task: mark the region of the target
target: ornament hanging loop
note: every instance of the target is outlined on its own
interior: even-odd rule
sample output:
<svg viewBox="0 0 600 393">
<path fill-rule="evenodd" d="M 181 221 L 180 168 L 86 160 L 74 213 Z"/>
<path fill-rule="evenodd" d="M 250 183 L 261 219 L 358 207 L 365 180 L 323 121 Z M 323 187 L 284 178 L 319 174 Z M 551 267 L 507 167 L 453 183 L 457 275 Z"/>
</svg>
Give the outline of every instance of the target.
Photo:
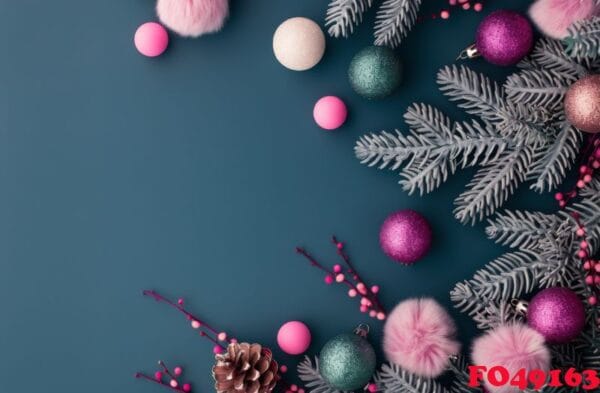
<svg viewBox="0 0 600 393">
<path fill-rule="evenodd" d="M 480 52 L 478 50 L 475 45 L 476 44 L 473 44 L 468 47 L 462 51 L 456 59 L 457 60 L 464 60 L 477 58 L 481 56 Z"/>
<path fill-rule="evenodd" d="M 525 316 L 527 315 L 528 307 L 529 303 L 525 301 L 517 299 L 512 299 L 510 303 L 513 308 L 518 315 Z"/>
<path fill-rule="evenodd" d="M 365 324 L 360 324 L 355 328 L 354 333 L 355 334 L 361 337 L 365 338 L 368 336 L 370 329 L 369 325 Z"/>
</svg>

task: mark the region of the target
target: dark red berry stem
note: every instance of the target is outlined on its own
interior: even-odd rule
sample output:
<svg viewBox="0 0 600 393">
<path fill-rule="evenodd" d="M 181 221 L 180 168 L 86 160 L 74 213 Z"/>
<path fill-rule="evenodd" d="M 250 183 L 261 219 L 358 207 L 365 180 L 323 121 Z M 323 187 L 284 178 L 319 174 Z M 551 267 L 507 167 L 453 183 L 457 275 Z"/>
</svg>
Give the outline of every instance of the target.
<svg viewBox="0 0 600 393">
<path fill-rule="evenodd" d="M 205 328 L 206 329 L 215 336 L 213 337 L 204 331 L 200 330 L 200 336 L 201 336 L 207 339 L 223 349 L 226 349 L 226 346 L 224 345 L 216 338 L 220 333 L 214 328 L 206 323 L 201 319 L 184 308 L 182 301 L 174 302 L 166 298 L 155 291 L 151 290 L 144 290 L 142 295 L 150 297 L 154 299 L 158 302 L 164 303 L 174 308 L 186 316 L 186 319 L 191 322 L 195 322 L 199 323 L 201 328 Z M 231 339 L 225 340 L 230 343 Z"/>
<path fill-rule="evenodd" d="M 570 191 L 557 193 L 555 197 L 561 209 L 565 209 L 571 201 L 579 195 L 579 190 L 583 189 L 589 185 L 600 168 L 600 134 L 594 134 L 589 136 L 585 147 L 582 152 L 579 169 L 579 177 L 574 187 Z M 578 212 L 571 211 L 570 214 L 577 224 L 576 235 L 580 243 L 575 255 L 581 261 L 581 265 L 584 273 L 584 281 L 589 290 L 588 304 L 594 306 L 598 303 L 600 279 L 600 261 L 592 258 L 591 249 L 587 235 L 587 230 Z"/>
<path fill-rule="evenodd" d="M 344 250 L 344 244 L 333 235 L 331 241 L 336 247 L 336 252 L 346 266 L 346 274 L 344 274 L 341 265 L 336 265 L 330 270 L 320 263 L 309 253 L 303 247 L 296 247 L 296 252 L 304 257 L 309 261 L 311 265 L 326 273 L 325 283 L 330 284 L 336 282 L 346 285 L 349 289 L 349 296 L 354 297 L 359 296 L 361 299 L 361 312 L 365 312 L 369 311 L 370 316 L 382 320 L 386 318 L 386 313 L 376 294 L 378 287 L 367 287 L 357 271 L 354 267 L 349 256 Z"/>
<path fill-rule="evenodd" d="M 361 278 L 359 273 L 354 267 L 349 256 L 345 251 L 344 247 L 345 247 L 344 243 L 339 241 L 334 234 L 331 239 L 332 243 L 336 246 L 337 253 L 348 267 L 348 273 L 352 275 L 355 280 L 359 282 L 365 283 L 365 281 Z M 379 301 L 377 296 L 366 286 L 367 295 L 370 300 L 375 304 L 378 310 L 385 313 L 385 309 L 384 308 Z"/>
<path fill-rule="evenodd" d="M 134 375 L 134 377 L 139 379 L 143 379 L 157 384 L 170 389 L 176 391 L 184 393 L 188 393 L 180 387 L 173 387 L 169 384 L 164 382 L 161 379 L 160 381 L 154 378 L 139 372 Z"/>
</svg>

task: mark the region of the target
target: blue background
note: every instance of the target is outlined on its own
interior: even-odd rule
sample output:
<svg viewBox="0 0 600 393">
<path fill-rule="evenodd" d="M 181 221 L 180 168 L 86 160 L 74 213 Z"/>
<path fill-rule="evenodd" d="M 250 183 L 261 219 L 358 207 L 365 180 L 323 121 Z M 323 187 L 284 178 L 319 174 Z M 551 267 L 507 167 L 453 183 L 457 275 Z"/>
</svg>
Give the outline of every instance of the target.
<svg viewBox="0 0 600 393">
<path fill-rule="evenodd" d="M 384 101 L 368 102 L 352 93 L 345 72 L 352 55 L 371 42 L 373 11 L 350 40 L 329 40 L 326 56 L 315 69 L 300 73 L 286 70 L 272 58 L 271 37 L 278 24 L 290 16 L 308 16 L 322 23 L 327 1 L 231 1 L 231 17 L 222 33 L 192 40 L 173 36 L 167 54 L 155 60 L 141 57 L 131 43 L 137 25 L 155 18 L 153 1 L 0 0 L 0 112 L 0 302 L 0 379 L 3 391 L 64 393 L 153 392 L 162 389 L 133 379 L 135 370 L 153 372 L 157 359 L 184 365 L 198 392 L 211 392 L 211 346 L 195 334 L 177 312 L 141 297 L 141 289 L 153 288 L 173 297 L 183 296 L 192 310 L 238 337 L 272 346 L 278 358 L 293 368 L 298 359 L 285 356 L 275 346 L 276 330 L 286 320 L 299 319 L 309 323 L 315 336 L 309 353 L 316 354 L 326 340 L 365 321 L 341 287 L 323 285 L 322 275 L 293 252 L 296 244 L 305 245 L 328 265 L 337 260 L 328 239 L 333 232 L 348 243 L 348 250 L 367 281 L 382 286 L 381 299 L 389 309 L 404 297 L 431 295 L 450 307 L 448 290 L 503 250 L 484 237 L 483 226 L 462 227 L 452 216 L 452 199 L 460 193 L 471 172 L 461 173 L 430 196 L 407 196 L 397 184 L 398 175 L 361 166 L 353 154 L 354 141 L 365 132 L 404 126 L 401 115 L 413 100 L 439 105 L 454 116 L 460 115 L 435 88 L 435 73 L 471 42 L 482 13 L 456 12 L 449 21 L 425 19 L 397 51 L 405 63 L 405 80 L 399 93 Z M 378 228 L 389 212 L 406 207 L 420 210 L 432 221 L 436 242 L 430 254 L 416 266 L 406 268 L 387 259 L 378 248 Z M 335 94 L 346 100 L 352 114 L 343 129 L 331 133 L 320 131 L 312 121 L 311 108 L 320 95 Z M 508 205 L 546 210 L 553 206 L 550 195 L 539 197 L 523 188 Z M 466 348 L 476 331 L 470 319 L 453 310 Z M 484 13 L 501 6 L 525 10 L 529 2 L 513 0 L 487 4 Z M 475 61 L 473 67 L 502 79 L 506 71 Z M 424 15 L 439 9 L 447 2 L 427 0 Z M 374 331 L 373 342 L 380 341 L 380 322 L 370 321 Z"/>
</svg>

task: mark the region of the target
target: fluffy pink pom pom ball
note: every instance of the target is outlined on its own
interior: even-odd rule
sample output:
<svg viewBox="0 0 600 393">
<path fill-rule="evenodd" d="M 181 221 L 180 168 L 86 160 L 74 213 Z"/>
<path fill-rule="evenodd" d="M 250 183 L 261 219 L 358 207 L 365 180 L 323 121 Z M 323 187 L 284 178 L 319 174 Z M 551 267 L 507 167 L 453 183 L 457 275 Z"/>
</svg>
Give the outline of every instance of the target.
<svg viewBox="0 0 600 393">
<path fill-rule="evenodd" d="M 449 357 L 458 353 L 460 349 L 460 345 L 454 338 L 456 331 L 454 322 L 444 308 L 439 305 L 435 300 L 427 298 L 405 300 L 397 305 L 388 316 L 384 329 L 383 348 L 388 360 L 413 373 L 430 378 L 437 377 L 445 371 L 449 361 Z"/>
<path fill-rule="evenodd" d="M 183 36 L 197 37 L 203 34 L 215 32 L 221 29 L 228 14 L 228 0 L 158 0 L 156 9 L 159 19 L 163 24 L 175 32 Z"/>
<path fill-rule="evenodd" d="M 546 35 L 552 38 L 561 39 L 567 37 L 567 28 L 573 23 L 599 14 L 600 6 L 594 4 L 596 0 L 538 0 L 530 7 L 529 14 L 536 26 Z"/>
<path fill-rule="evenodd" d="M 530 371 L 536 369 L 548 371 L 550 367 L 551 355 L 544 343 L 544 337 L 539 333 L 523 324 L 514 324 L 497 327 L 474 341 L 471 356 L 474 365 L 484 366 L 488 369 L 497 366 L 505 367 L 512 377 L 521 369 Z M 513 393 L 522 392 L 518 388 L 509 384 L 497 388 L 486 382 L 486 387 L 490 392 L 499 393 Z"/>
</svg>

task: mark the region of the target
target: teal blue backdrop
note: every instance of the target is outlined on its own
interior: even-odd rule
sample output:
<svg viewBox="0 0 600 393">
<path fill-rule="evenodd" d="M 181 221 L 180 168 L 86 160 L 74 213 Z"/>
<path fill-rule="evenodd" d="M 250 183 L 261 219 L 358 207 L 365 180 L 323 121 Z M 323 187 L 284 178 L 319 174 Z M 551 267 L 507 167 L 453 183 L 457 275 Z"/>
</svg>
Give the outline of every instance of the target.
<svg viewBox="0 0 600 393">
<path fill-rule="evenodd" d="M 231 0 L 231 18 L 221 33 L 193 40 L 173 36 L 169 49 L 161 58 L 147 59 L 136 53 L 131 40 L 138 24 L 155 19 L 153 0 L 55 1 L 29 0 L 0 0 L 0 242 L 0 390 L 27 393 L 153 393 L 161 388 L 133 379 L 135 370 L 152 372 L 158 359 L 183 365 L 198 393 L 211 392 L 211 345 L 197 336 L 177 313 L 140 296 L 143 288 L 153 288 L 173 297 L 183 296 L 191 309 L 237 337 L 270 345 L 282 362 L 293 368 L 298 359 L 282 355 L 275 344 L 276 329 L 288 319 L 307 321 L 315 335 L 309 354 L 316 354 L 325 341 L 338 333 L 349 331 L 365 320 L 341 288 L 323 285 L 322 275 L 294 253 L 295 245 L 305 245 L 327 264 L 336 260 L 328 239 L 333 232 L 346 242 L 356 265 L 369 282 L 381 285 L 381 299 L 388 308 L 408 296 L 433 296 L 450 308 L 449 289 L 503 250 L 484 237 L 484 225 L 462 226 L 452 216 L 452 202 L 472 173 L 460 173 L 430 196 L 409 196 L 397 185 L 398 175 L 361 166 L 352 153 L 355 140 L 365 132 L 404 127 L 401 115 L 413 100 L 439 105 L 453 116 L 461 116 L 436 89 L 435 73 L 470 43 L 483 14 L 458 12 L 448 21 L 428 19 L 418 25 L 398 51 L 405 65 L 405 80 L 399 92 L 385 101 L 369 102 L 352 93 L 345 72 L 353 54 L 371 42 L 373 11 L 351 39 L 328 39 L 326 56 L 318 66 L 307 72 L 288 72 L 272 56 L 271 38 L 278 24 L 290 16 L 307 16 L 323 23 L 327 0 L 282 1 Z M 378 245 L 378 228 L 389 212 L 407 207 L 419 210 L 431 221 L 436 237 L 430 254 L 414 267 L 403 267 L 385 258 Z M 352 113 L 346 125 L 337 132 L 323 132 L 313 123 L 311 113 L 315 100 L 326 94 L 341 95 Z M 522 188 L 508 206 L 551 210 L 551 195 L 539 196 Z M 453 309 L 465 349 L 476 332 L 473 322 Z M 498 7 L 526 10 L 528 0 L 487 1 L 484 14 Z M 501 80 L 507 71 L 476 61 L 471 65 Z M 425 15 L 444 6 L 445 0 L 425 0 Z M 380 340 L 381 323 L 371 321 L 374 344 Z"/>
</svg>

